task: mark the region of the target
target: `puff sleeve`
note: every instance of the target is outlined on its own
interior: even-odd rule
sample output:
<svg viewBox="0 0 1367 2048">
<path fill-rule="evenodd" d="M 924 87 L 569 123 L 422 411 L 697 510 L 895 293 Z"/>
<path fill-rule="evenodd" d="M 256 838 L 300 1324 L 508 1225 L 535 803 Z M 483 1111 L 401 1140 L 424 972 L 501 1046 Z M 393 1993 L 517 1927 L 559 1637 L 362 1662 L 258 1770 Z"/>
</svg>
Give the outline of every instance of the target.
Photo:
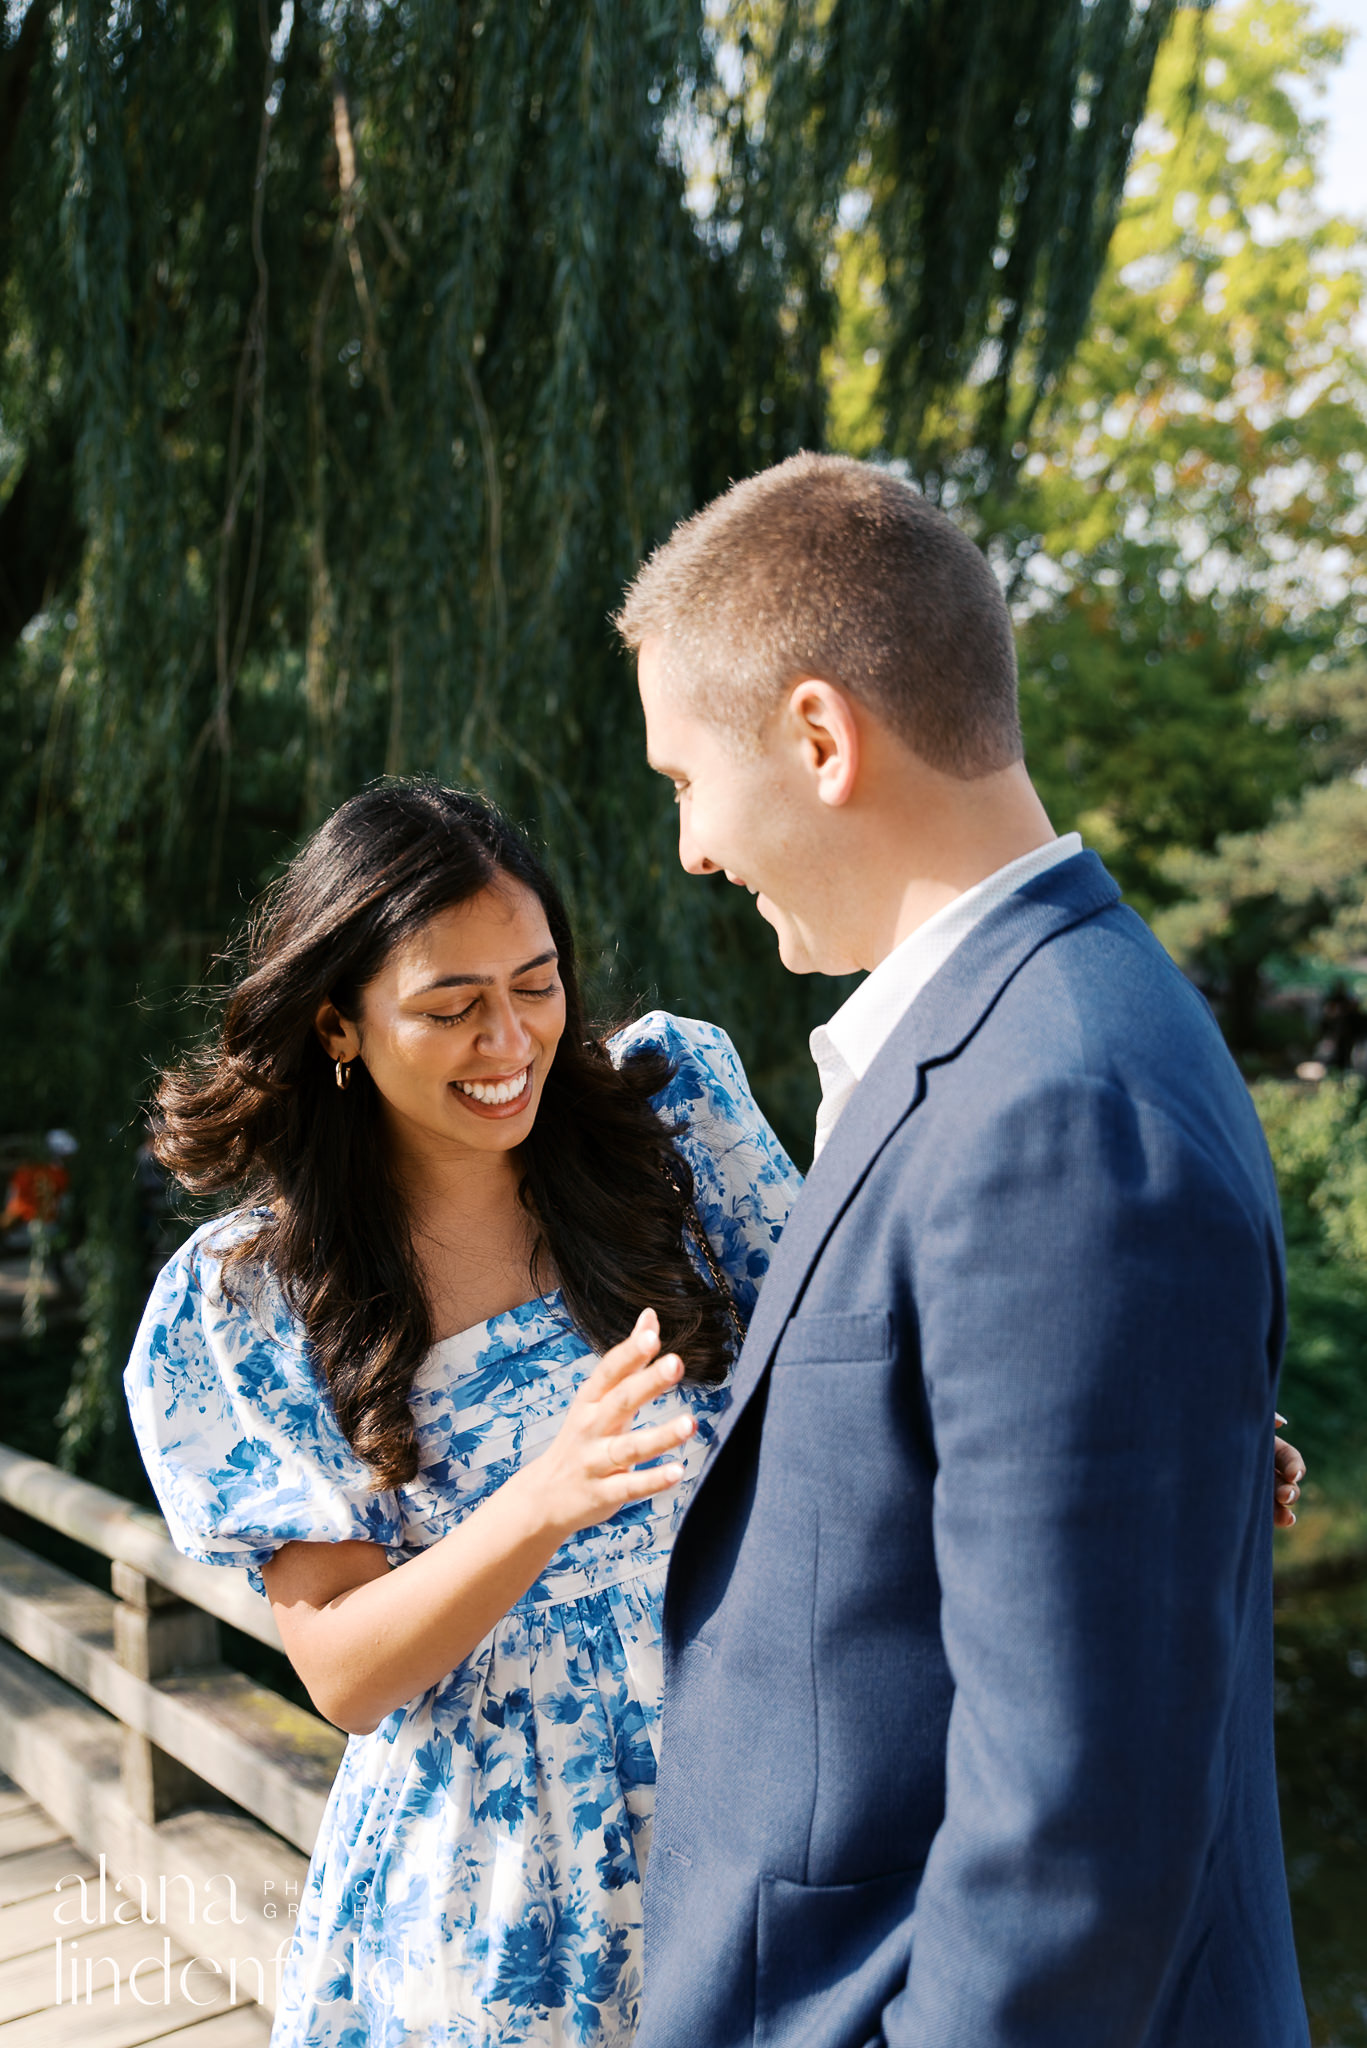
<svg viewBox="0 0 1367 2048">
<path fill-rule="evenodd" d="M 653 1101 L 665 1124 L 681 1126 L 674 1143 L 693 1171 L 698 1215 L 744 1319 L 749 1320 L 775 1248 L 803 1181 L 755 1100 L 739 1057 L 726 1031 L 709 1023 L 654 1010 L 616 1034 L 608 1048 L 618 1065 L 640 1050 L 665 1051 L 675 1063 L 674 1077 Z"/>
<path fill-rule="evenodd" d="M 394 1492 L 373 1490 L 371 1469 L 350 1449 L 309 1359 L 303 1334 L 272 1282 L 229 1291 L 223 1284 L 223 1256 L 243 1234 L 248 1218 L 242 1211 L 199 1229 L 161 1271 L 148 1301 L 123 1380 L 132 1424 L 147 1473 L 177 1548 L 194 1561 L 245 1568 L 255 1590 L 264 1594 L 260 1567 L 287 1541 L 373 1541 L 401 1557 L 402 1519 Z"/>
</svg>

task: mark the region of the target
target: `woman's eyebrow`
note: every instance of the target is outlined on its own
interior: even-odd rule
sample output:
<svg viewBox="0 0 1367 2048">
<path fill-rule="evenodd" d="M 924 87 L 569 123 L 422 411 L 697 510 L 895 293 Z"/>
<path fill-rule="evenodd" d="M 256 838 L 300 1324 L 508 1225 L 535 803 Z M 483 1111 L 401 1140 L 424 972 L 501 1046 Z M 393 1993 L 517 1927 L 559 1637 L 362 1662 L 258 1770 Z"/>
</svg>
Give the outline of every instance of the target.
<svg viewBox="0 0 1367 2048">
<path fill-rule="evenodd" d="M 494 986 L 495 976 L 470 973 L 447 975 L 415 991 L 415 995 L 421 995 L 448 987 L 465 985 Z M 539 967 L 555 963 L 558 959 L 558 953 L 553 949 L 538 956 L 514 969 L 510 978 L 514 980 Z"/>
</svg>

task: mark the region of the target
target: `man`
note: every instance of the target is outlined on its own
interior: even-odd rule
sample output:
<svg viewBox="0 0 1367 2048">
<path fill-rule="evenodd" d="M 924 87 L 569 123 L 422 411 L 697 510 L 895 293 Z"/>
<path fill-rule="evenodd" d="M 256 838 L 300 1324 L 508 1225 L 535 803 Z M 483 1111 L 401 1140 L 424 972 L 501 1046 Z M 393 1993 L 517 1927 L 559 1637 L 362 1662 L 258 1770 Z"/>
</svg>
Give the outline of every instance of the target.
<svg viewBox="0 0 1367 2048">
<path fill-rule="evenodd" d="M 651 763 L 675 784 L 683 865 L 748 886 L 793 972 L 873 970 L 813 1045 L 823 1085 L 816 1160 L 763 1290 L 712 1461 L 678 1536 L 667 1599 L 664 1741 L 646 1904 L 645 2014 L 638 2048 L 866 2048 L 1292 2048 L 1307 2041 L 1282 1865 L 1272 1754 L 1271 1553 L 1265 1504 L 1285 1303 L 1276 1186 L 1249 1096 L 1208 1012 L 1076 837 L 1057 840 L 1023 766 L 1010 621 L 990 569 L 967 539 L 906 485 L 866 464 L 805 454 L 736 487 L 680 529 L 641 572 L 618 622 L 638 662 Z"/>
</svg>

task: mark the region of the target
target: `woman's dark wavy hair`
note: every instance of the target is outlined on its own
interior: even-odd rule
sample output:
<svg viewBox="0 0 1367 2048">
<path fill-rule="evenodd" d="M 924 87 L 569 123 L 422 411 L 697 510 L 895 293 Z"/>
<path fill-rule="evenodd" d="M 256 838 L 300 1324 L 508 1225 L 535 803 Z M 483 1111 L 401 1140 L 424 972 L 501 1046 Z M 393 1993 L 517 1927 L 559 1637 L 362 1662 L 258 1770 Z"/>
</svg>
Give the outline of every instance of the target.
<svg viewBox="0 0 1367 2048">
<path fill-rule="evenodd" d="M 556 1277 L 578 1330 L 598 1350 L 626 1336 L 644 1305 L 658 1309 L 664 1347 L 683 1356 L 688 1378 L 714 1383 L 726 1374 L 732 1342 L 725 1304 L 694 1268 L 683 1243 L 693 1177 L 649 1100 L 674 1072 L 665 1053 L 642 1052 L 618 1069 L 584 1019 L 572 934 L 560 893 L 522 835 L 484 798 L 422 780 L 377 783 L 343 804 L 303 847 L 250 923 L 245 971 L 228 994 L 219 1032 L 191 1058 L 161 1075 L 153 1118 L 155 1155 L 186 1188 L 270 1206 L 251 1238 L 234 1247 L 227 1277 L 234 1288 L 251 1266 L 269 1268 L 303 1326 L 345 1436 L 387 1489 L 415 1476 L 419 1455 L 409 1399 L 414 1373 L 435 1336 L 384 1134 L 380 1098 L 361 1061 L 345 1094 L 313 1027 L 318 1007 L 330 999 L 346 1017 L 359 1015 L 363 992 L 394 948 L 432 917 L 508 877 L 539 899 L 558 953 L 567 1020 L 522 1157 L 521 1197 L 535 1225 L 534 1286 Z"/>
</svg>

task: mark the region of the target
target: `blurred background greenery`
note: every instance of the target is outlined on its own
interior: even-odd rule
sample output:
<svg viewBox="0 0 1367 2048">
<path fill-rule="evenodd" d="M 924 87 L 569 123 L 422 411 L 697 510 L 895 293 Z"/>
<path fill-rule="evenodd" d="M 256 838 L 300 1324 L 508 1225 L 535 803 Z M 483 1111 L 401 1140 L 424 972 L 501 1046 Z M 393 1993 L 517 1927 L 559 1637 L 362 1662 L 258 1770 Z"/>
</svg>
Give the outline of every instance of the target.
<svg viewBox="0 0 1367 2048">
<path fill-rule="evenodd" d="M 1367 1113 L 1356 1002 L 1367 971 L 1367 352 L 1364 227 L 1323 204 L 1315 94 L 1343 58 L 1344 34 L 1299 0 L 660 0 L 6 0 L 0 44 L 0 1163 L 10 1177 L 0 1303 L 8 1438 L 129 1493 L 142 1489 L 117 1383 L 150 1273 L 178 1231 L 141 1142 L 154 1065 L 196 1032 L 247 904 L 333 803 L 377 773 L 426 769 L 489 789 L 539 836 L 568 888 L 605 1020 L 652 1000 L 728 1026 L 785 1141 L 805 1160 L 814 1092 L 805 1035 L 841 990 L 784 977 L 746 899 L 678 875 L 667 795 L 645 770 L 632 679 L 605 622 L 636 564 L 677 518 L 735 477 L 808 445 L 896 463 L 988 551 L 1016 613 L 1029 761 L 1059 830 L 1078 826 L 1211 1000 L 1256 1092 L 1285 1192 L 1293 1316 L 1282 1403 L 1314 1471 L 1300 1528 L 1281 1542 L 1283 1695 L 1299 1920 L 1318 2041 L 1367 2042 L 1367 1644 L 1356 1572 L 1367 1560 Z"/>
</svg>

